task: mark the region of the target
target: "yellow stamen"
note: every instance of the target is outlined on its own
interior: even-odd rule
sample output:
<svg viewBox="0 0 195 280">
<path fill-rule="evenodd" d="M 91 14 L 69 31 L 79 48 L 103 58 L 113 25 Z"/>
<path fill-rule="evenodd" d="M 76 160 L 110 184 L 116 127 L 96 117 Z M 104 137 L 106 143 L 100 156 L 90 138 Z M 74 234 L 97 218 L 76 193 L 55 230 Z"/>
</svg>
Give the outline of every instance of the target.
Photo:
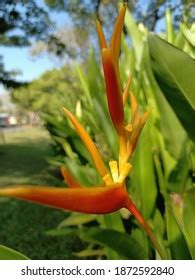
<svg viewBox="0 0 195 280">
<path fill-rule="evenodd" d="M 109 173 L 108 173 L 102 178 L 106 185 L 109 185 L 113 183 L 113 181 Z"/>
<path fill-rule="evenodd" d="M 131 169 L 132 169 L 132 165 L 130 163 L 126 162 L 123 164 L 122 171 L 121 170 L 120 175 L 118 179 L 118 182 L 122 183 L 128 175 Z"/>
<path fill-rule="evenodd" d="M 117 182 L 118 178 L 118 174 L 119 176 L 118 171 L 118 165 L 117 161 L 110 161 L 109 164 L 112 176 L 114 182 Z"/>
<path fill-rule="evenodd" d="M 104 163 L 100 154 L 91 138 L 84 128 L 74 116 L 72 113 L 65 108 L 63 108 L 67 116 L 68 117 L 75 128 L 81 139 L 85 145 L 91 155 L 91 156 L 98 171 L 102 178 L 108 173 L 108 171 Z"/>
<path fill-rule="evenodd" d="M 121 171 L 121 165 L 122 167 L 121 163 L 123 162 L 123 158 L 126 156 L 127 148 L 127 140 L 126 133 L 125 129 L 124 129 L 122 134 L 120 135 L 118 135 L 119 143 L 119 171 Z"/>
</svg>

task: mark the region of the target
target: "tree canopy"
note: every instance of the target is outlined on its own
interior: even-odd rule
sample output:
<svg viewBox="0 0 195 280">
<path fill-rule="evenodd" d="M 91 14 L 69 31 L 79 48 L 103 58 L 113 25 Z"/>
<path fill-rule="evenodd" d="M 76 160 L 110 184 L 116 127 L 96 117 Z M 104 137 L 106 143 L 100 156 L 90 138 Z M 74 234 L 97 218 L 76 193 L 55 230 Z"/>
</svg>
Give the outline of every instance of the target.
<svg viewBox="0 0 195 280">
<path fill-rule="evenodd" d="M 46 38 L 49 31 L 52 25 L 50 19 L 46 10 L 39 6 L 35 0 L 30 1 L 16 0 L 0 0 L 0 46 L 7 46 L 11 47 L 15 46 L 19 47 L 28 46 L 32 43 L 32 40 L 43 40 Z M 15 87 L 20 85 L 21 83 L 15 81 L 14 76 L 15 73 L 6 71 L 3 61 L 3 57 L 0 55 L 0 83 L 1 83 L 8 87 Z"/>
<path fill-rule="evenodd" d="M 31 111 L 38 112 L 49 113 L 53 115 L 60 115 L 59 108 L 62 108 L 66 103 L 66 106 L 73 106 L 76 104 L 76 100 L 81 91 L 78 84 L 78 79 L 76 79 L 74 70 L 70 66 L 66 66 L 58 70 L 56 69 L 49 71 L 45 72 L 42 76 L 34 81 L 28 85 L 19 88 L 12 92 L 12 97 L 13 101 L 20 104 L 24 108 Z"/>
<path fill-rule="evenodd" d="M 0 46 L 13 47 L 15 46 L 20 47 L 28 46 L 37 42 L 42 42 L 46 51 L 53 54 L 58 57 L 67 56 L 71 58 L 81 58 L 85 52 L 82 51 L 89 45 L 89 41 L 93 41 L 95 30 L 95 18 L 98 18 L 103 23 L 106 30 L 105 34 L 110 34 L 110 30 L 117 13 L 117 5 L 123 2 L 127 2 L 130 9 L 135 18 L 139 22 L 143 22 L 146 27 L 150 30 L 155 30 L 157 23 L 164 15 L 167 7 L 171 8 L 173 12 L 175 25 L 179 19 L 180 22 L 182 17 L 185 13 L 189 19 L 193 20 L 193 16 L 192 9 L 194 0 L 180 0 L 176 1 L 164 0 L 150 0 L 146 1 L 140 0 L 135 1 L 131 0 L 126 1 L 118 0 L 96 0 L 92 1 L 82 0 L 46 0 L 42 3 L 34 0 L 30 1 L 18 0 L 0 0 Z M 0 82 L 8 87 L 17 87 L 22 84 L 15 80 L 16 71 L 7 71 L 3 61 L 3 56 L 0 54 Z M 72 27 L 66 26 L 60 32 L 51 19 L 51 15 L 53 11 L 67 13 L 72 22 Z"/>
</svg>

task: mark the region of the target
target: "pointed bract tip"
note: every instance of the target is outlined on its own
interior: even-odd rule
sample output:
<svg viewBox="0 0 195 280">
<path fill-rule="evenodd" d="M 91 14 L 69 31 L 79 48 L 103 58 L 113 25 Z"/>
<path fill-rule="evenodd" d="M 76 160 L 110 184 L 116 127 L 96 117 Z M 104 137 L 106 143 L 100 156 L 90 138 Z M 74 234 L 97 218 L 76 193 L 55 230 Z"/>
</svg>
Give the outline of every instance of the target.
<svg viewBox="0 0 195 280">
<path fill-rule="evenodd" d="M 130 75 L 127 81 L 127 83 L 123 92 L 123 105 L 125 106 L 126 105 L 129 93 L 129 91 L 132 79 L 132 75 Z"/>
<path fill-rule="evenodd" d="M 81 188 L 83 187 L 71 174 L 68 169 L 63 166 L 61 166 L 60 170 L 65 182 L 66 182 L 69 188 Z"/>
<path fill-rule="evenodd" d="M 96 21 L 96 27 L 98 35 L 99 45 L 100 45 L 100 49 L 107 48 L 107 44 L 106 41 L 102 28 L 102 26 L 99 20 L 97 18 Z"/>
</svg>

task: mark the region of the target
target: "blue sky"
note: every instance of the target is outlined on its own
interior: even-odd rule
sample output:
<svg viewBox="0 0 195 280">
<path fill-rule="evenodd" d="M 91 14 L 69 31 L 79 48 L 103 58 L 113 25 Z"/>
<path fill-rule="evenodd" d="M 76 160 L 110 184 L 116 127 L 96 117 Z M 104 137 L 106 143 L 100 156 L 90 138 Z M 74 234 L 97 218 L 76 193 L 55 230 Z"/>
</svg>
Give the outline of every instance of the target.
<svg viewBox="0 0 195 280">
<path fill-rule="evenodd" d="M 26 81 L 30 81 L 34 79 L 39 77 L 43 72 L 54 67 L 55 66 L 54 62 L 45 55 L 41 56 L 37 58 L 33 57 L 29 54 L 29 52 L 28 48 L 14 48 L 0 47 L 0 52 L 3 56 L 4 64 L 5 62 L 5 67 L 7 71 L 16 70 L 21 71 L 21 75 L 17 75 L 17 79 L 19 80 Z"/>
<path fill-rule="evenodd" d="M 46 54 L 32 57 L 30 54 L 29 48 L 4 47 L 0 46 L 0 53 L 3 57 L 3 61 L 5 65 L 5 69 L 8 71 L 15 70 L 17 70 L 21 72 L 21 74 L 17 75 L 17 79 L 21 81 L 30 81 L 39 77 L 42 73 L 55 67 L 56 67 L 56 63 L 48 56 Z M 50 14 L 51 18 L 56 24 L 58 28 L 62 27 L 66 24 L 71 24 L 70 19 L 67 14 L 58 12 L 53 12 L 51 13 Z M 43 6 L 43 2 L 44 1 L 40 0 L 38 2 L 39 6 Z"/>
<path fill-rule="evenodd" d="M 31 56 L 28 48 L 3 47 L 0 47 L 0 53 L 3 57 L 4 64 L 7 71 L 13 70 L 17 70 L 21 72 L 21 74 L 17 76 L 17 79 L 21 81 L 30 81 L 37 78 L 43 73 L 48 70 L 53 68 L 56 67 L 56 63 L 50 57 L 45 54 L 46 55 L 41 55 L 37 57 L 33 57 Z M 67 14 L 58 12 L 54 12 L 50 13 L 51 18 L 56 24 L 58 28 L 62 27 L 66 24 L 70 25 L 71 23 L 70 19 Z M 43 6 L 43 0 L 37 0 L 39 5 Z"/>
</svg>

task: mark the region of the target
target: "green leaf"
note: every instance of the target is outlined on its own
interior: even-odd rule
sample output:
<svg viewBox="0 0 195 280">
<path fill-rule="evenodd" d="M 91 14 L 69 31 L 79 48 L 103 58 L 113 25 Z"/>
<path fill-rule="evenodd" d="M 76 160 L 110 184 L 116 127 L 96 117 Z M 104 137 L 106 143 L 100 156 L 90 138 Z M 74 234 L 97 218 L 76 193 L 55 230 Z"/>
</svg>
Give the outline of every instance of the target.
<svg viewBox="0 0 195 280">
<path fill-rule="evenodd" d="M 148 41 L 152 68 L 157 81 L 162 91 L 185 129 L 190 137 L 195 141 L 195 131 L 193 121 L 195 118 L 195 94 L 194 96 L 195 88 L 194 77 L 193 73 L 195 73 L 195 62 L 192 58 L 182 51 L 173 46 L 162 39 L 158 37 L 153 35 L 149 35 Z"/>
<path fill-rule="evenodd" d="M 107 214 L 103 216 L 104 220 L 104 221 L 106 228 L 111 229 L 117 230 L 118 231 L 123 232 L 125 231 L 122 221 L 121 217 L 119 213 L 120 212 L 117 212 L 113 213 Z"/>
<path fill-rule="evenodd" d="M 171 258 L 175 260 L 190 260 L 191 258 L 184 236 L 181 229 L 176 220 L 173 213 L 172 212 L 167 205 L 166 210 L 166 221 L 168 240 L 169 246 L 171 253 Z"/>
<path fill-rule="evenodd" d="M 104 133 L 106 137 L 105 138 L 110 149 L 113 155 L 116 157 L 117 153 L 117 143 L 115 131 L 112 126 L 111 122 L 107 113 L 103 111 L 101 104 L 96 100 L 94 100 L 94 104 L 96 111 L 97 116 L 100 121 L 101 119 L 101 129 Z"/>
<path fill-rule="evenodd" d="M 101 257 L 106 255 L 106 253 L 104 249 L 86 249 L 84 250 L 73 254 L 78 257 L 85 257 L 83 258 L 90 257 L 96 257 L 97 260 L 97 257 Z"/>
<path fill-rule="evenodd" d="M 194 233 L 195 227 L 195 189 L 192 189 L 184 194 L 183 198 L 184 202 L 183 211 L 183 228 L 185 236 L 186 241 L 192 257 L 192 259 L 195 259 L 195 231 Z"/>
<path fill-rule="evenodd" d="M 147 123 L 143 130 L 134 156 L 132 166 L 133 164 L 132 177 L 131 175 L 132 181 L 132 185 L 135 189 L 140 200 L 141 204 L 141 211 L 146 219 L 150 218 L 155 206 L 157 192 L 157 188 L 155 180 L 155 175 L 154 170 L 152 150 L 152 146 L 150 134 L 150 130 L 149 123 Z"/>
<path fill-rule="evenodd" d="M 72 226 L 81 225 L 87 223 L 88 223 L 95 220 L 97 216 L 95 215 L 86 214 L 76 213 L 71 213 L 69 217 L 64 220 L 59 224 L 58 228 L 62 228 L 68 226 Z"/>
<path fill-rule="evenodd" d="M 115 230 L 120 232 L 124 232 L 125 231 L 120 214 L 118 213 L 120 212 L 116 212 L 114 213 L 103 215 L 102 224 L 103 222 L 103 227 L 105 227 L 107 229 Z M 107 258 L 112 260 L 114 259 L 118 259 L 119 257 L 119 255 L 113 250 L 109 248 L 108 247 L 106 251 L 107 253 Z"/>
<path fill-rule="evenodd" d="M 193 23 L 190 29 L 188 28 L 183 24 L 182 24 L 180 28 L 185 37 L 192 46 L 193 47 L 195 48 L 195 23 Z"/>
<path fill-rule="evenodd" d="M 23 254 L 15 250 L 5 246 L 1 245 L 0 246 L 0 260 L 27 260 L 30 259 Z"/>
<path fill-rule="evenodd" d="M 123 233 L 113 230 L 108 229 L 90 228 L 86 228 L 88 229 L 83 229 L 79 231 L 79 235 L 82 240 L 106 246 L 117 252 L 121 257 L 121 258 L 128 259 L 147 259 L 147 256 L 145 252 L 138 242 L 127 234 L 128 233 Z"/>
<path fill-rule="evenodd" d="M 143 34 L 140 30 L 135 21 L 131 13 L 127 10 L 125 18 L 125 25 L 130 38 L 131 38 L 133 47 L 135 52 L 136 62 L 136 67 L 139 71 L 141 64 L 143 52 Z"/>
<path fill-rule="evenodd" d="M 86 77 L 80 65 L 77 65 L 76 68 L 81 84 L 83 88 L 83 91 L 91 108 L 93 108 L 93 104 L 90 93 L 89 88 L 88 82 Z"/>
<path fill-rule="evenodd" d="M 181 151 L 180 157 L 179 157 L 177 162 L 173 169 L 171 171 L 169 175 L 167 184 L 167 188 L 170 192 L 174 192 L 181 193 L 187 188 L 188 188 L 190 183 L 190 179 L 189 172 L 192 166 L 191 161 L 191 150 L 188 144 L 190 143 L 184 143 L 184 144 Z M 192 186 L 192 181 L 191 183 L 191 188 Z"/>
<path fill-rule="evenodd" d="M 144 51 L 144 66 L 145 70 L 143 73 L 143 81 L 144 91 L 147 97 L 150 107 L 153 108 L 152 115 L 154 118 L 154 124 L 159 131 L 160 135 L 161 139 L 163 134 L 163 143 L 165 141 L 166 149 L 169 153 L 174 159 L 178 159 L 184 142 L 187 136 L 185 131 L 173 110 L 166 99 L 159 87 L 156 81 L 151 68 L 149 56 L 148 46 L 146 44 Z M 166 167 L 165 173 L 171 166 L 170 161 L 166 159 L 166 163 L 167 169 Z M 154 139 L 155 134 L 151 137 Z M 163 154 L 166 152 L 164 148 Z M 154 133 L 156 134 L 156 130 Z M 164 163 L 165 165 L 165 160 Z"/>
<path fill-rule="evenodd" d="M 131 233 L 131 237 L 137 241 L 147 254 L 147 258 L 149 259 L 149 241 L 146 234 L 143 230 L 144 229 L 142 229 L 138 227 L 134 227 L 136 228 L 132 228 Z"/>
<path fill-rule="evenodd" d="M 175 35 L 174 33 L 174 29 L 172 21 L 172 13 L 170 9 L 167 9 L 165 15 L 166 26 L 167 36 L 167 40 L 169 43 L 173 43 Z"/>
</svg>

